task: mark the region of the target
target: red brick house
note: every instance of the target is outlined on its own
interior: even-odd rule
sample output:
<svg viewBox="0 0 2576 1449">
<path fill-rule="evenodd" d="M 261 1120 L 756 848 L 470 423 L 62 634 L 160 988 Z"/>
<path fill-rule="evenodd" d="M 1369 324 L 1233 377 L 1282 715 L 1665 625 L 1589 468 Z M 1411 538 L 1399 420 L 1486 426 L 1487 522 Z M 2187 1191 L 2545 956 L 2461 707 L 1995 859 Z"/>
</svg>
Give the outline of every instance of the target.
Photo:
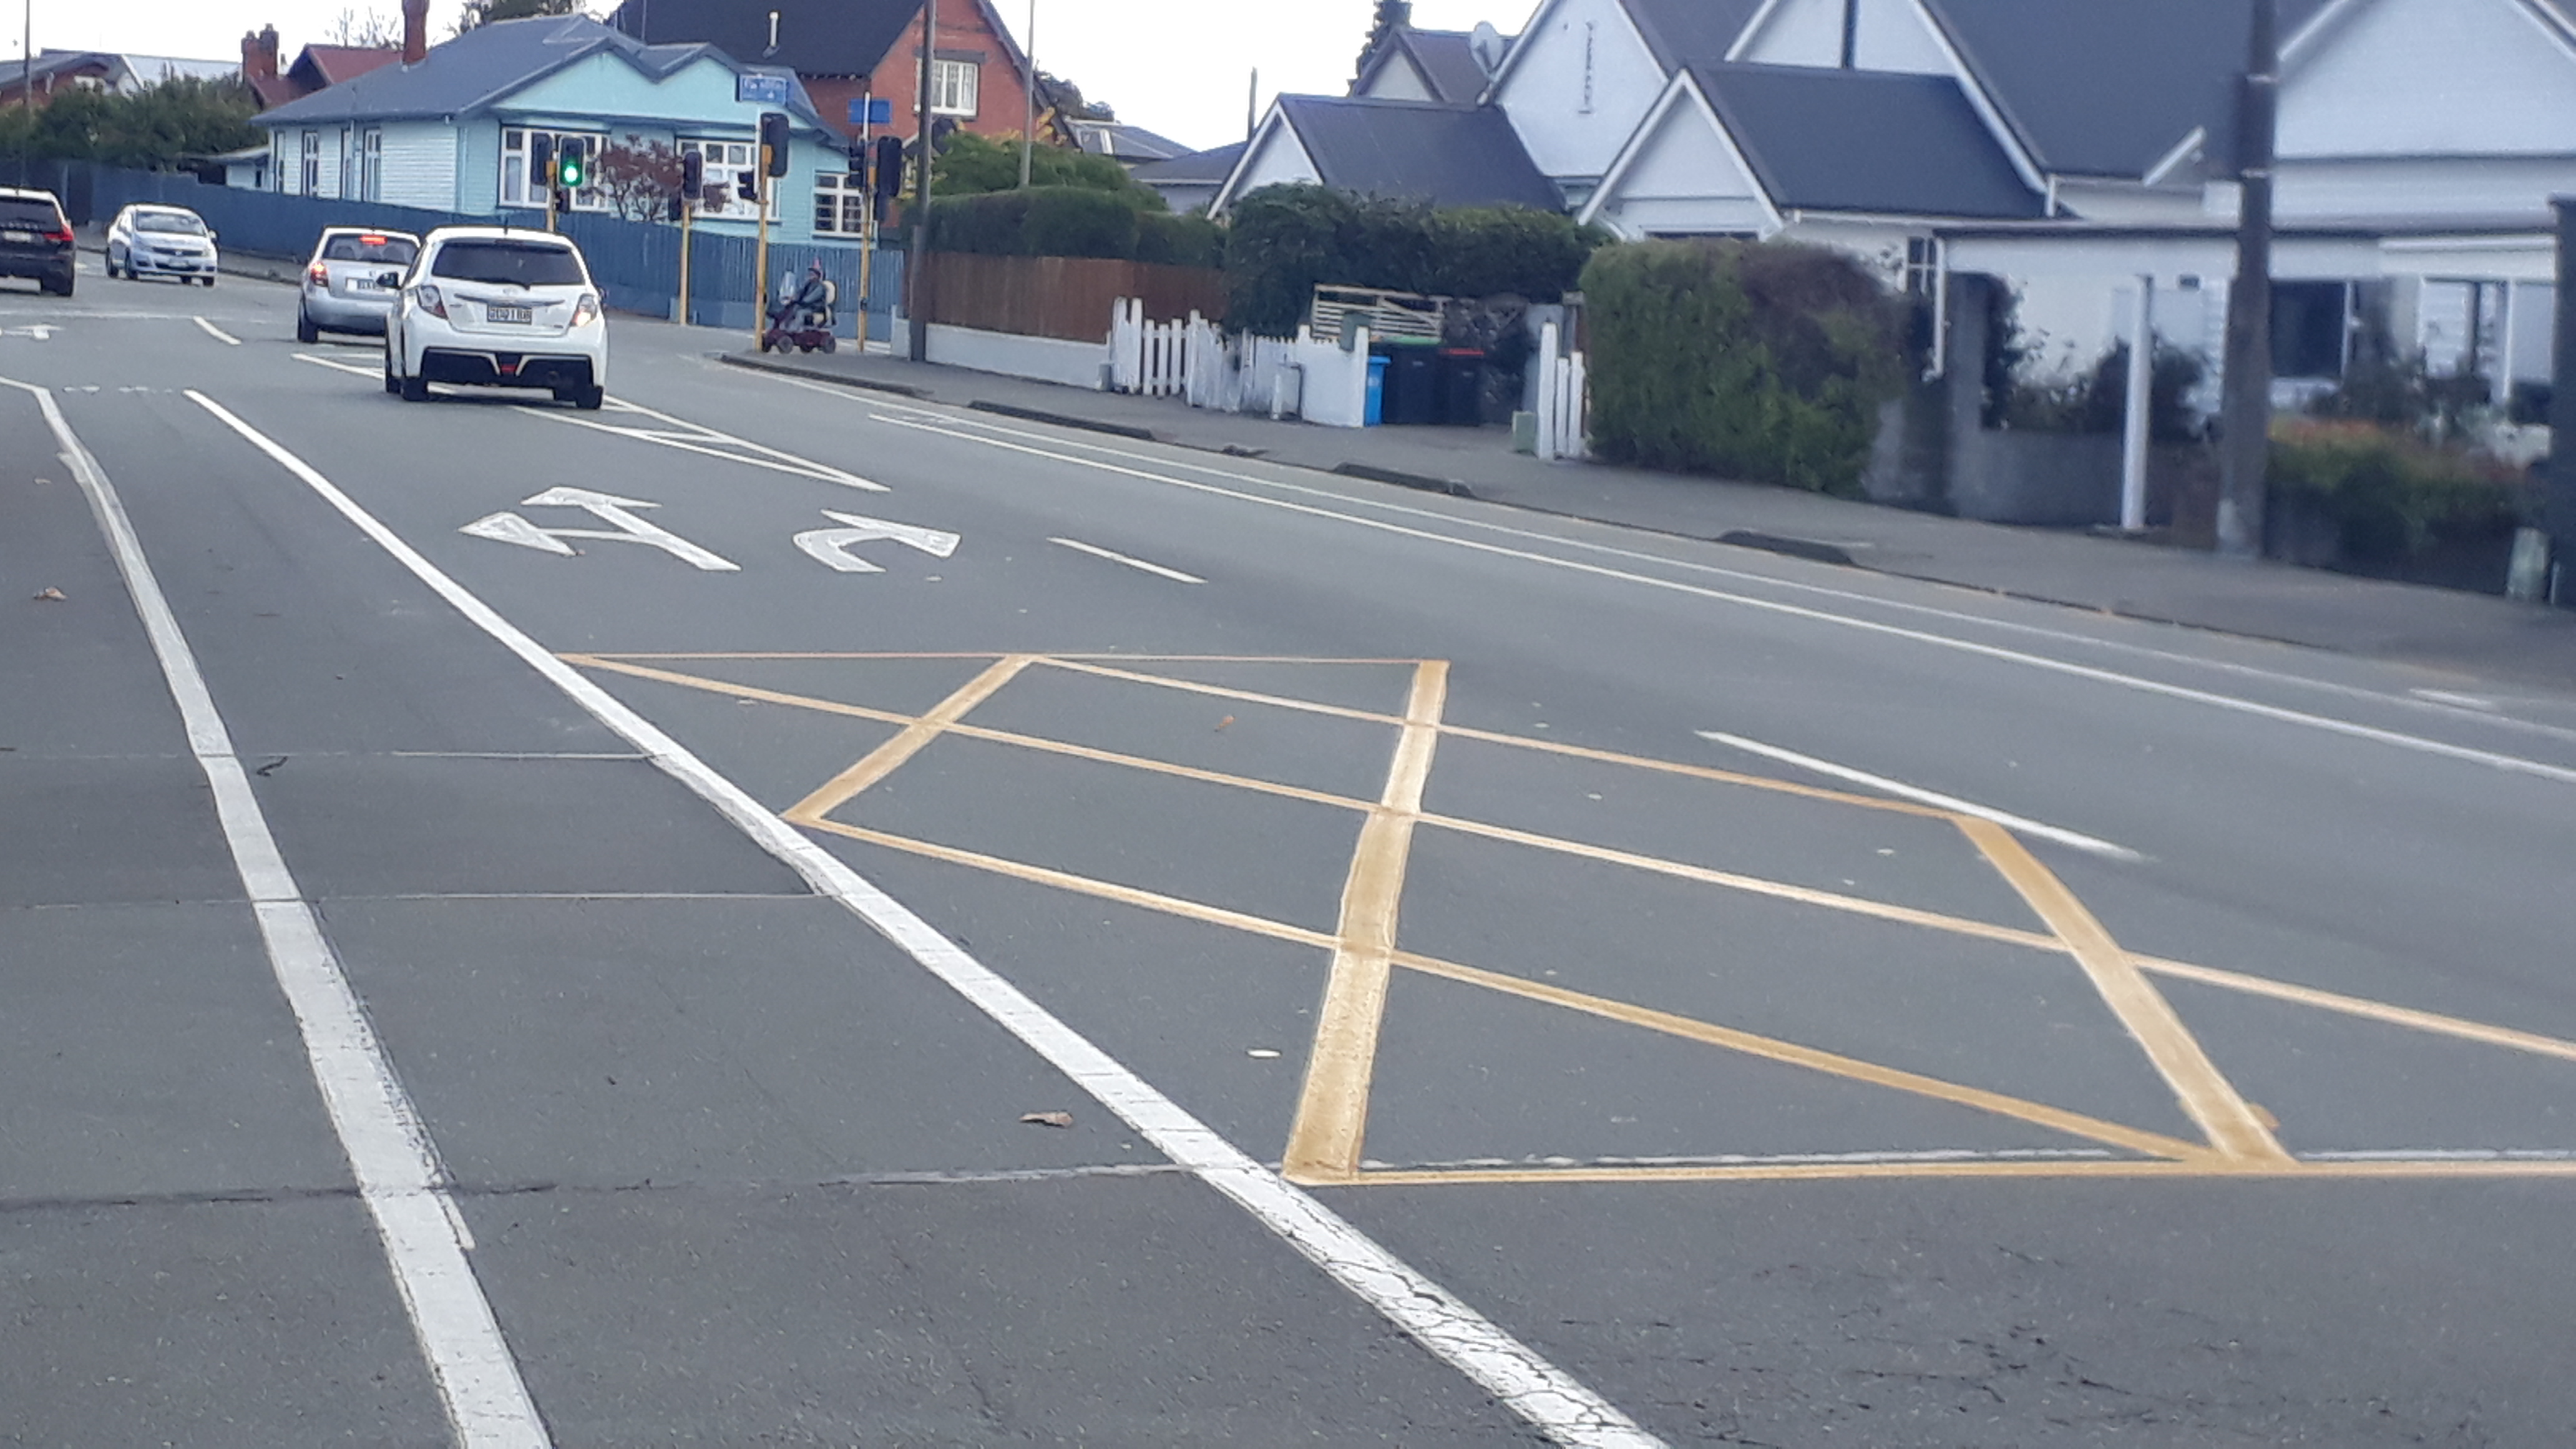
<svg viewBox="0 0 2576 1449">
<path fill-rule="evenodd" d="M 624 0 L 608 23 L 651 44 L 711 43 L 741 63 L 792 67 L 827 123 L 842 127 L 852 101 L 868 96 L 891 100 L 895 116 L 891 132 L 908 140 L 916 136 L 924 0 Z M 994 137 L 1017 136 L 1026 124 L 1028 61 L 989 0 L 938 0 L 938 28 L 934 48 L 934 115 L 956 120 L 962 129 Z"/>
<path fill-rule="evenodd" d="M 259 100 L 260 110 L 267 111 L 400 60 L 400 48 L 307 45 L 291 66 L 280 71 L 280 37 L 272 25 L 242 38 L 242 76 Z"/>
</svg>

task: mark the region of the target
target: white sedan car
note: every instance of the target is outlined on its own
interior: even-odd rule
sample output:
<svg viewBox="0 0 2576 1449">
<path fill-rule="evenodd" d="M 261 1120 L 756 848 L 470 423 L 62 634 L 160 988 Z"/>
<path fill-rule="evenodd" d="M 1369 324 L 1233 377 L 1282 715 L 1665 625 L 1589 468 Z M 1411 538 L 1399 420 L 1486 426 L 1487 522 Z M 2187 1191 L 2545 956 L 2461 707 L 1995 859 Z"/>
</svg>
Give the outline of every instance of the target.
<svg viewBox="0 0 2576 1449">
<path fill-rule="evenodd" d="M 608 344 L 601 297 L 577 246 L 557 234 L 508 228 L 462 227 L 431 231 L 406 276 L 388 271 L 379 280 L 401 290 L 386 324 L 385 389 L 409 402 L 426 400 L 430 383 L 551 390 L 557 400 L 595 411 L 603 405 L 608 373 Z"/>
<path fill-rule="evenodd" d="M 113 221 L 106 237 L 106 270 L 109 277 L 171 276 L 214 286 L 218 260 L 214 234 L 195 212 L 179 207 L 138 204 L 125 207 Z"/>
</svg>

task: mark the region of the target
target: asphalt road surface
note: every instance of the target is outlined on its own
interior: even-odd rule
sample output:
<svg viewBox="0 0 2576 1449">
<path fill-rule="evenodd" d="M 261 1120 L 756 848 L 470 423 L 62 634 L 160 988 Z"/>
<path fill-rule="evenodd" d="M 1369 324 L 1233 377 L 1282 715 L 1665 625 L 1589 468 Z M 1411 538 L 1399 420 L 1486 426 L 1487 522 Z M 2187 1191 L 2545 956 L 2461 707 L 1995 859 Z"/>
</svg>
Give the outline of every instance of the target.
<svg viewBox="0 0 2576 1449">
<path fill-rule="evenodd" d="M 112 283 L 86 274 L 76 299 L 0 298 L 0 1441 L 17 1445 L 1212 1445 L 2526 1446 L 2576 1443 L 2576 698 L 2070 612 L 726 369 L 714 335 L 621 320 L 609 411 L 458 395 L 409 406 L 383 394 L 371 344 L 295 345 L 286 288 Z"/>
</svg>

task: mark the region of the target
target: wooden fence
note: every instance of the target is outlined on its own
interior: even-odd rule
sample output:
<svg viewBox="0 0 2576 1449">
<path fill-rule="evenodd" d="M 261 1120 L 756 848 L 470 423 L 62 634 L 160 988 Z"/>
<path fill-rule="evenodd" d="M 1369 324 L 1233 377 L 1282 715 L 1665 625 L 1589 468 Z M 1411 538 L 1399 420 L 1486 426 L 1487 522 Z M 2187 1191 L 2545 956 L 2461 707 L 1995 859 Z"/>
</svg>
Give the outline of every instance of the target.
<svg viewBox="0 0 2576 1449">
<path fill-rule="evenodd" d="M 1004 333 L 1089 342 L 1105 341 L 1107 320 L 1122 299 L 1141 299 L 1148 318 L 1179 319 L 1192 314 L 1219 320 L 1226 314 L 1223 273 L 1212 269 L 1183 268 L 1116 260 L 996 256 L 960 253 L 932 253 L 924 270 L 918 307 L 931 323 Z"/>
</svg>

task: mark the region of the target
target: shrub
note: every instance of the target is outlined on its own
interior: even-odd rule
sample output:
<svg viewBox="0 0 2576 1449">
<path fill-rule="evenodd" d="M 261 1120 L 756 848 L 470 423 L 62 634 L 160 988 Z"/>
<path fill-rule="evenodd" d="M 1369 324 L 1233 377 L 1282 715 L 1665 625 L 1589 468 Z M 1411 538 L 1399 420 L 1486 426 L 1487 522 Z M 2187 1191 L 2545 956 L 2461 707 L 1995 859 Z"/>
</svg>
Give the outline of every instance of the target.
<svg viewBox="0 0 2576 1449">
<path fill-rule="evenodd" d="M 1118 194 L 1078 187 L 1032 188 L 1022 229 L 1022 255 L 1132 259 L 1138 254 L 1139 223 L 1137 209 Z"/>
<path fill-rule="evenodd" d="M 2273 426 L 2269 481 L 2274 496 L 2309 501 L 2335 523 L 2344 556 L 2359 562 L 2392 562 L 2418 554 L 2440 539 L 2491 533 L 2523 522 L 2526 501 L 2510 468 L 2468 453 L 2434 447 L 2405 432 L 2363 421 L 2280 419 Z"/>
<path fill-rule="evenodd" d="M 935 198 L 931 201 L 929 246 L 933 251 L 996 255 L 1024 255 L 1025 228 L 1035 191 L 1012 191 L 980 195 Z"/>
<path fill-rule="evenodd" d="M 1237 203 L 1231 216 L 1225 257 L 1232 324 L 1263 335 L 1287 335 L 1306 319 L 1316 286 L 1337 285 L 1478 299 L 1512 294 L 1534 302 L 1554 302 L 1578 284 L 1584 262 L 1606 238 L 1558 213 L 1519 208 L 1434 209 L 1421 203 L 1355 197 L 1316 185 L 1266 187 Z"/>
<path fill-rule="evenodd" d="M 1992 411 L 1991 425 L 2031 432 L 2118 434 L 2126 425 L 2129 347 L 2125 341 L 2114 345 L 2090 371 L 2074 379 L 2049 383 L 2018 376 L 2011 378 Z M 2150 419 L 2152 440 L 2161 444 L 2199 441 L 2205 431 L 2203 419 L 2190 400 L 2207 379 L 2207 364 L 2198 354 L 2160 345 L 2156 350 L 2151 387 Z"/>
<path fill-rule="evenodd" d="M 932 174 L 933 198 L 1007 192 L 1019 189 L 1022 149 L 1016 141 L 1001 141 L 959 130 L 940 145 Z M 1125 195 L 1138 210 L 1160 211 L 1168 209 L 1160 194 L 1135 182 L 1123 166 L 1111 158 L 1042 144 L 1030 155 L 1032 187 L 1073 187 Z"/>
<path fill-rule="evenodd" d="M 1218 268 L 1224 265 L 1227 233 L 1218 225 L 1201 214 L 1181 215 L 1148 212 L 1140 215 L 1135 259 L 1148 263 L 1199 268 Z"/>
<path fill-rule="evenodd" d="M 1604 457 L 1661 468 L 1707 472 L 1834 493 L 1856 493 L 1876 432 L 1878 408 L 1901 391 L 1904 373 L 1904 319 L 1902 309 L 1859 264 L 1838 253 L 1804 246 L 1723 242 L 1648 242 L 1609 247 L 1593 255 L 1580 280 L 1589 305 L 1594 445 Z"/>
</svg>

